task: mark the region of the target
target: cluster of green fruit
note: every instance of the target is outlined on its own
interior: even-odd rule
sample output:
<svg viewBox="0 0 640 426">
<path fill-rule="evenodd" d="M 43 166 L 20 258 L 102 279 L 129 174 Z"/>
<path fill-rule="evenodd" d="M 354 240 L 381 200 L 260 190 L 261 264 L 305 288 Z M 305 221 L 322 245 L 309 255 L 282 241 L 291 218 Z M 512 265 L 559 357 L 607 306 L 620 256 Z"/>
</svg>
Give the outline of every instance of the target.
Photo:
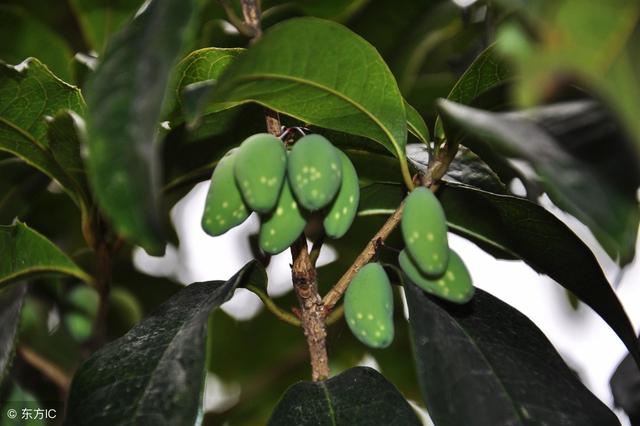
<svg viewBox="0 0 640 426">
<path fill-rule="evenodd" d="M 401 251 L 398 261 L 405 280 L 436 296 L 455 303 L 467 303 L 475 292 L 469 272 L 459 255 L 448 247 L 446 216 L 436 196 L 426 188 L 420 187 L 411 192 L 406 200 L 401 220 L 401 230 L 405 244 L 405 249 Z M 359 270 L 349 286 L 345 295 L 345 315 L 348 325 L 355 336 L 366 345 L 376 348 L 385 348 L 392 342 L 394 334 L 393 317 L 393 296 L 389 279 L 380 263 L 369 263 Z"/>
<path fill-rule="evenodd" d="M 261 215 L 261 227 L 259 237 L 259 244 L 262 250 L 270 254 L 277 254 L 288 248 L 304 231 L 308 213 L 320 211 L 324 214 L 323 222 L 325 233 L 332 238 L 341 238 L 350 227 L 356 215 L 359 201 L 359 183 L 355 168 L 346 155 L 321 135 L 306 135 L 295 142 L 288 154 L 281 139 L 269 134 L 257 134 L 248 138 L 237 148 L 230 150 L 219 162 L 213 173 L 202 220 L 202 228 L 210 235 L 217 236 L 242 223 L 254 211 Z"/>
</svg>

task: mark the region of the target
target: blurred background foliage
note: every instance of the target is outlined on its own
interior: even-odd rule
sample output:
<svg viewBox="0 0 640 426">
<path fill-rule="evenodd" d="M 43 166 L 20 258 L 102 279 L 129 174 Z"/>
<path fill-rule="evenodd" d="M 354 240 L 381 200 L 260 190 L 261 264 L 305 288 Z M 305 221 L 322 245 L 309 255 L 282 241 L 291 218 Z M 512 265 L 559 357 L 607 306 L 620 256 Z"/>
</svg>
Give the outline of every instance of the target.
<svg viewBox="0 0 640 426">
<path fill-rule="evenodd" d="M 640 153 L 640 29 L 638 22 L 640 7 L 635 1 L 611 0 L 590 2 L 538 0 L 479 0 L 464 6 L 450 0 L 265 0 L 262 5 L 264 29 L 292 17 L 309 15 L 339 21 L 373 44 L 384 58 L 396 78 L 403 94 L 432 128 L 437 116 L 436 99 L 449 95 L 458 79 L 481 52 L 493 44 L 506 73 L 492 89 L 476 93 L 474 105 L 493 111 L 544 104 L 570 97 L 574 87 L 601 101 L 616 115 L 633 144 L 632 155 Z M 219 309 L 210 317 L 209 370 L 222 380 L 238 384 L 242 390 L 238 403 L 205 414 L 205 424 L 262 425 L 286 387 L 308 377 L 306 345 L 301 331 L 279 322 L 265 310 L 251 321 L 239 321 Z M 0 9 L 0 59 L 14 65 L 31 56 L 36 57 L 62 79 L 81 88 L 112 35 L 132 18 L 141 5 L 141 0 L 68 0 L 52 3 L 39 0 L 1 0 Z M 18 350 L 8 380 L 3 380 L 2 395 L 24 391 L 43 401 L 61 401 L 68 390 L 68 379 L 91 350 L 90 335 L 97 312 L 97 294 L 74 278 L 53 278 L 33 280 L 21 315 Z M 172 123 L 163 144 L 164 184 L 167 212 L 198 183 L 207 180 L 218 158 L 248 135 L 263 130 L 262 108 L 250 105 L 231 111 L 206 115 L 194 131 L 169 112 Z M 87 272 L 94 268 L 79 225 L 79 212 L 58 187 L 40 173 L 0 153 L 0 224 L 8 225 L 16 216 L 57 244 Z M 133 247 L 124 244 L 113 264 L 113 286 L 106 326 L 109 339 L 120 336 L 183 286 L 175 277 L 151 276 L 136 269 L 132 262 Z M 400 309 L 396 310 L 397 337 L 390 349 L 369 351 L 388 379 L 410 400 L 421 400 L 411 355 L 407 324 Z M 247 47 L 247 40 L 234 29 L 219 2 L 203 0 L 188 51 L 206 47 Z M 358 167 L 362 182 L 399 182 L 395 159 L 378 147 L 360 139 L 336 134 L 334 141 L 348 152 L 355 164 L 369 161 L 369 167 Z M 340 257 L 319 271 L 322 293 L 341 275 L 385 218 L 376 216 L 360 216 L 347 236 L 333 244 Z M 333 370 L 339 371 L 361 362 L 367 350 L 353 338 L 342 320 L 331 326 L 328 347 Z M 280 307 L 297 306 L 293 292 L 278 299 Z M 226 8 L 241 16 L 238 2 L 229 0 Z M 363 158 L 358 156 L 363 145 L 377 154 Z M 392 238 L 386 243 L 392 247 L 402 245 Z M 297 125 L 296 120 L 285 120 L 284 125 Z M 164 270 L 176 270 L 179 265 L 165 266 Z"/>
</svg>

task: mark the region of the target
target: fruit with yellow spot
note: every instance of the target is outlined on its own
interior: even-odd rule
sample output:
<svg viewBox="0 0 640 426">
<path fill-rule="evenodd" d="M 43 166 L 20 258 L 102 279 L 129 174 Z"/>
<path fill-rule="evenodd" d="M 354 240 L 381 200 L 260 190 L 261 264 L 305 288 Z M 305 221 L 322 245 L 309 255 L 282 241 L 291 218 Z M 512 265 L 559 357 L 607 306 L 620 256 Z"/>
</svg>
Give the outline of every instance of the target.
<svg viewBox="0 0 640 426">
<path fill-rule="evenodd" d="M 274 208 L 278 200 L 285 176 L 287 160 L 286 151 L 282 142 L 275 136 L 265 133 L 249 136 L 240 146 L 234 168 L 236 182 L 247 205 L 252 209 L 261 213 L 268 213 Z"/>
<path fill-rule="evenodd" d="M 468 302 L 473 296 L 475 289 L 472 283 L 471 277 L 464 263 L 458 254 L 450 249 L 448 266 L 446 271 L 440 278 L 430 278 L 421 272 L 404 249 L 399 256 L 399 265 L 409 281 L 426 291 L 448 301 L 461 304 Z"/>
<path fill-rule="evenodd" d="M 346 321 L 353 334 L 363 343 L 373 348 L 383 348 L 389 346 L 393 340 L 394 335 L 393 312 L 393 296 L 390 282 L 382 266 L 378 263 L 369 263 L 360 269 L 351 282 L 345 294 L 344 304 Z"/>
<path fill-rule="evenodd" d="M 218 163 L 212 174 L 210 187 L 206 199 L 204 213 L 201 222 L 201 226 L 206 233 L 213 236 L 217 236 L 223 234 L 232 228 L 240 224 L 250 215 L 250 211 L 244 202 L 241 194 L 236 184 L 234 173 L 234 165 L 237 158 L 238 149 L 233 149 L 226 154 Z"/>
<path fill-rule="evenodd" d="M 277 254 L 288 248 L 300 235 L 303 231 L 306 224 L 306 221 L 294 198 L 289 185 L 287 181 L 285 180 L 276 208 L 269 215 L 264 217 L 261 226 L 259 237 L 259 243 L 262 250 L 271 254 Z"/>
<path fill-rule="evenodd" d="M 314 134 L 305 136 L 298 140 L 293 147 L 289 155 L 287 170 L 288 178 L 295 196 L 302 206 L 310 211 L 316 211 L 328 205 L 334 199 L 341 185 L 342 171 L 342 165 L 338 150 L 323 136 Z"/>
<path fill-rule="evenodd" d="M 431 191 L 424 187 L 418 187 L 410 193 L 406 200 L 401 220 L 401 229 L 407 253 L 421 273 L 431 278 L 436 278 L 442 276 L 446 270 L 448 261 L 449 252 L 447 234 L 447 227 L 445 214 L 439 201 Z"/>
<path fill-rule="evenodd" d="M 358 208 L 360 194 L 359 187 L 359 182 L 356 170 L 349 158 L 342 152 L 338 150 L 341 161 L 342 171 L 342 178 L 340 187 L 337 195 L 326 215 L 323 223 L 325 232 L 329 237 L 336 238 L 341 238 L 349 229 L 356 215 Z"/>
</svg>

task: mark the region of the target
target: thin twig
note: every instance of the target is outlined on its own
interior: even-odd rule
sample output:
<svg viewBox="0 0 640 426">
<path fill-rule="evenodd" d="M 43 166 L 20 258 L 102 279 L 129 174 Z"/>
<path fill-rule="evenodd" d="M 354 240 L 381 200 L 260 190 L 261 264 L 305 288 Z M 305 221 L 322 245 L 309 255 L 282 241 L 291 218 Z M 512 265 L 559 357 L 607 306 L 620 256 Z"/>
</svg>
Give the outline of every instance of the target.
<svg viewBox="0 0 640 426">
<path fill-rule="evenodd" d="M 274 301 L 265 291 L 258 287 L 253 285 L 247 285 L 246 288 L 258 296 L 261 300 L 267 309 L 282 321 L 297 327 L 300 327 L 302 323 L 296 316 L 278 307 Z"/>
<path fill-rule="evenodd" d="M 323 304 L 328 315 L 346 290 L 349 284 L 357 272 L 371 260 L 377 253 L 380 243 L 385 241 L 398 224 L 401 218 L 404 205 L 404 200 L 380 229 L 367 244 L 355 260 L 351 266 L 325 296 L 323 299 Z"/>
<path fill-rule="evenodd" d="M 18 348 L 18 352 L 21 358 L 28 364 L 39 371 L 59 388 L 62 394 L 67 395 L 69 391 L 71 381 L 71 377 L 60 368 L 34 351 L 30 348 L 24 345 L 20 345 Z"/>
<path fill-rule="evenodd" d="M 325 321 L 327 326 L 333 325 L 335 323 L 343 317 L 344 313 L 344 305 L 341 305 L 336 308 L 332 310 L 330 314 L 327 316 Z"/>
<path fill-rule="evenodd" d="M 236 13 L 232 6 L 228 2 L 227 0 L 218 0 L 218 1 L 225 11 L 229 22 L 237 29 L 239 33 L 246 37 L 251 38 L 255 37 L 255 29 L 251 26 L 245 23 Z"/>
</svg>

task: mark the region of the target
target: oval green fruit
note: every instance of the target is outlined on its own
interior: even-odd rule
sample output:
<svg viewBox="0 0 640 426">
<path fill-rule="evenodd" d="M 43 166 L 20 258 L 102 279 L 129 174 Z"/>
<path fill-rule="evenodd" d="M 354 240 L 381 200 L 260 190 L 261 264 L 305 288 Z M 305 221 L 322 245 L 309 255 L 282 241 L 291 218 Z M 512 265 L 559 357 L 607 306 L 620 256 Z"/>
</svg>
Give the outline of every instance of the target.
<svg viewBox="0 0 640 426">
<path fill-rule="evenodd" d="M 311 211 L 316 211 L 328 205 L 334 198 L 340 187 L 342 175 L 341 162 L 339 152 L 327 139 L 320 135 L 307 135 L 298 140 L 294 145 L 290 153 L 288 163 L 288 178 L 294 194 L 302 206 Z"/>
<path fill-rule="evenodd" d="M 297 201 L 294 198 L 289 185 L 287 181 L 285 180 L 276 209 L 269 214 L 262 222 L 259 237 L 259 243 L 262 250 L 271 254 L 276 254 L 285 250 L 298 238 L 305 228 L 306 221 L 298 207 Z"/>
<path fill-rule="evenodd" d="M 347 156 L 342 151 L 338 151 L 341 160 L 342 170 L 342 181 L 337 195 L 325 217 L 323 223 L 326 234 L 333 238 L 341 238 L 349 229 L 357 213 L 360 195 L 358 177 L 354 166 Z"/>
<path fill-rule="evenodd" d="M 344 304 L 347 323 L 353 334 L 363 343 L 373 348 L 383 348 L 389 346 L 393 340 L 394 335 L 393 312 L 393 296 L 390 282 L 382 266 L 378 263 L 369 263 L 360 269 L 355 276 L 346 291 Z"/>
<path fill-rule="evenodd" d="M 268 213 L 274 208 L 277 202 L 285 175 L 287 160 L 286 151 L 282 142 L 275 136 L 265 133 L 249 136 L 240 146 L 234 167 L 236 181 L 245 201 L 250 208 L 261 213 Z"/>
<path fill-rule="evenodd" d="M 422 273 L 431 278 L 437 278 L 446 272 L 449 252 L 447 234 L 447 226 L 444 212 L 437 198 L 431 191 L 424 187 L 419 187 L 412 191 L 407 198 L 401 220 L 401 229 L 408 254 Z"/>
<path fill-rule="evenodd" d="M 201 223 L 203 229 L 208 235 L 217 236 L 223 234 L 232 228 L 243 222 L 250 215 L 250 211 L 247 207 L 236 184 L 234 172 L 234 166 L 238 151 L 235 148 L 226 154 L 218 163 L 212 174 L 210 187 L 206 199 L 204 212 Z"/>
<path fill-rule="evenodd" d="M 404 249 L 399 256 L 399 263 L 402 270 L 411 282 L 417 285 L 424 290 L 448 301 L 461 304 L 469 301 L 472 297 L 475 291 L 470 274 L 464 263 L 457 253 L 450 249 L 448 266 L 446 272 L 440 278 L 432 279 L 422 274 Z"/>
</svg>

